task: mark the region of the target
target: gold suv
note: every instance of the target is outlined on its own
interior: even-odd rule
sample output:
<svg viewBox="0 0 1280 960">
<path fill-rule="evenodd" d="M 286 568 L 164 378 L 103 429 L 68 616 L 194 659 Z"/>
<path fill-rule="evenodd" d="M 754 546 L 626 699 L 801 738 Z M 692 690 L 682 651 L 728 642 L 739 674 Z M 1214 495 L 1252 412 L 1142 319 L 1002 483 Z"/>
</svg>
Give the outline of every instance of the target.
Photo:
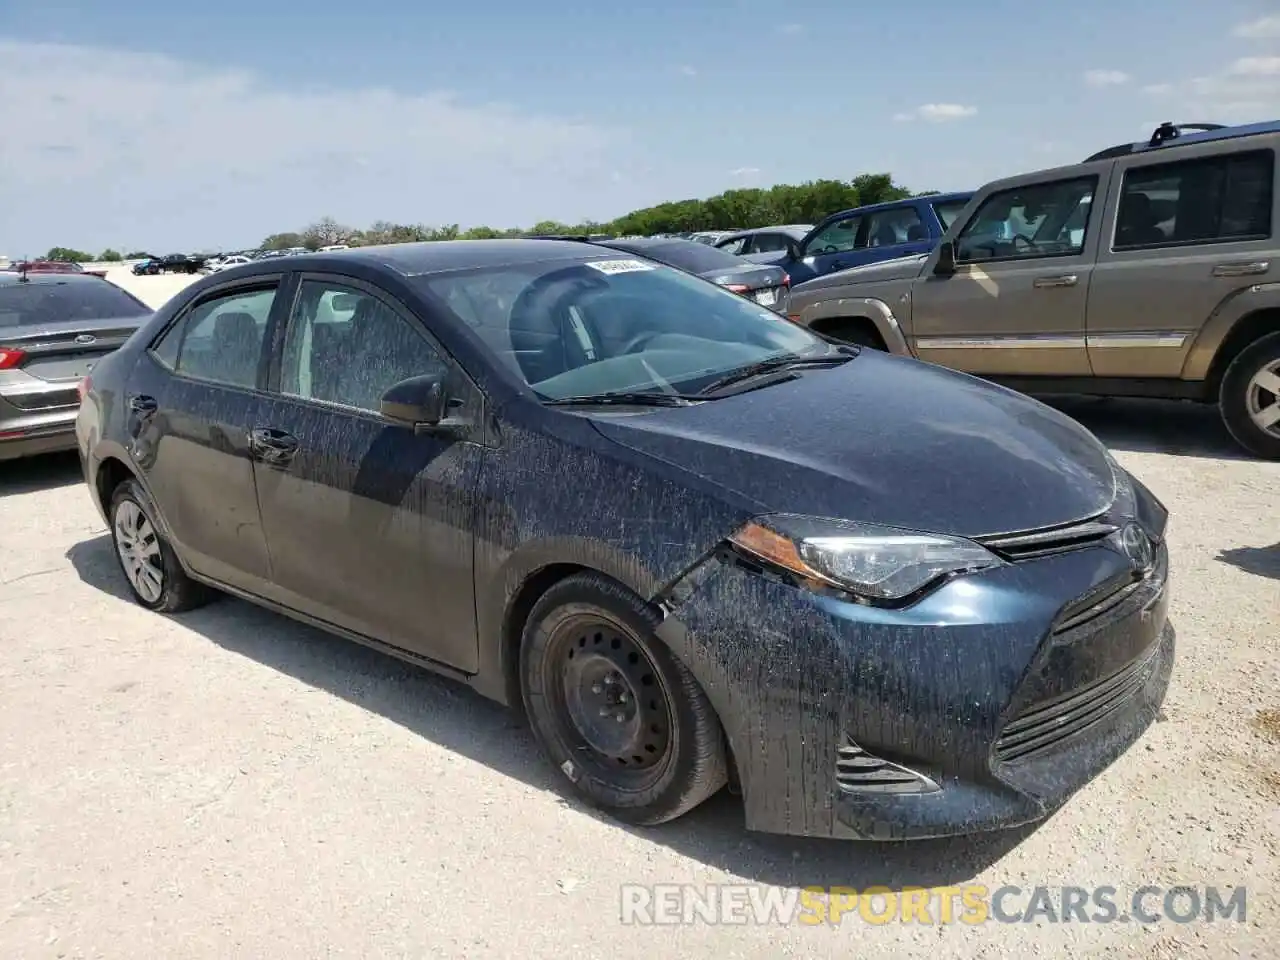
<svg viewBox="0 0 1280 960">
<path fill-rule="evenodd" d="M 976 193 L 933 253 L 833 273 L 795 287 L 789 312 L 793 320 L 826 335 L 951 367 L 1028 392 L 1175 398 L 1217 403 L 1234 439 L 1256 456 L 1280 460 L 1280 250 L 1276 182 L 1279 121 L 1242 126 L 1162 124 L 1147 142 L 1112 147 L 1075 165 L 994 181 Z"/>
</svg>

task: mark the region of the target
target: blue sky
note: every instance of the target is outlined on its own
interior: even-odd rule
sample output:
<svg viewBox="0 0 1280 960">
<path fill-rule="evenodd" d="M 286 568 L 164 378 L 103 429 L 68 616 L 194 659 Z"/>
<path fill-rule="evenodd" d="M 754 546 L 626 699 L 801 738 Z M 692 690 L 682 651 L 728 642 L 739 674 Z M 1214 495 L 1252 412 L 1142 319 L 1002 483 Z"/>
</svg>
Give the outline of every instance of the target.
<svg viewBox="0 0 1280 960">
<path fill-rule="evenodd" d="M 1280 7 L 1260 0 L 1123 0 L 940 2 L 707 0 L 689 5 L 660 0 L 641 5 L 557 1 L 462 3 L 241 0 L 176 5 L 169 0 L 0 0 L 0 253 L 20 257 L 60 244 L 95 250 L 110 246 L 159 250 L 245 246 L 326 215 L 360 226 L 378 220 L 525 227 L 540 219 L 607 219 L 640 206 L 749 186 L 886 171 L 914 189 L 966 189 L 1003 175 L 1071 162 L 1102 146 L 1139 138 L 1161 120 L 1226 121 L 1280 118 Z"/>
</svg>

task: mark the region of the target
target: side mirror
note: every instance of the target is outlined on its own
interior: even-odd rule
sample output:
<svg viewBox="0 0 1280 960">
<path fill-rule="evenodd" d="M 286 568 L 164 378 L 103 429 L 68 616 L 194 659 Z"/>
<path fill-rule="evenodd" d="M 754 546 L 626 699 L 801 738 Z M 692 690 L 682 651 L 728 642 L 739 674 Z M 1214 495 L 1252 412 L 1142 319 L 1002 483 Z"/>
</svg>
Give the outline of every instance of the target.
<svg viewBox="0 0 1280 960">
<path fill-rule="evenodd" d="M 333 310 L 341 312 L 351 312 L 355 310 L 359 303 L 360 298 L 357 294 L 343 293 L 338 293 L 333 296 L 331 300 L 331 305 Z"/>
<path fill-rule="evenodd" d="M 950 276 L 956 272 L 955 250 L 953 241 L 943 241 L 939 246 L 937 259 L 934 266 L 934 274 L 940 276 Z"/>
<path fill-rule="evenodd" d="M 793 261 L 799 261 L 801 258 L 801 249 L 800 244 L 793 242 L 789 242 L 787 249 L 787 258 Z"/>
<path fill-rule="evenodd" d="M 398 382 L 384 392 L 380 399 L 380 414 L 393 422 L 412 427 L 416 433 L 433 431 L 445 421 L 449 405 L 443 378 L 440 374 L 425 374 Z"/>
</svg>

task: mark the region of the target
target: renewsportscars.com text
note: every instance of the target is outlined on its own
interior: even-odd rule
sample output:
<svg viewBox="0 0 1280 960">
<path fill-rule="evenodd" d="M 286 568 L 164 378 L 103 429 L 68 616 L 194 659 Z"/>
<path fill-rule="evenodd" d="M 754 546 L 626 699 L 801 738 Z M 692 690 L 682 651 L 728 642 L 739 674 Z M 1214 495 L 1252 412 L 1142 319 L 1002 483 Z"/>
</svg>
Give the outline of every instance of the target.
<svg viewBox="0 0 1280 960">
<path fill-rule="evenodd" d="M 892 890 L 886 887 L 808 887 L 800 889 L 737 884 L 717 885 L 627 885 L 621 888 L 620 921 L 628 925 L 725 924 L 746 925 L 838 925 L 847 921 L 882 925 L 891 923 L 929 925 L 1004 923 L 1134 923 L 1143 924 L 1230 921 L 1245 922 L 1247 893 L 1244 887 L 1143 886 L 1125 894 L 1110 886 L 1031 887 L 970 885 Z"/>
</svg>

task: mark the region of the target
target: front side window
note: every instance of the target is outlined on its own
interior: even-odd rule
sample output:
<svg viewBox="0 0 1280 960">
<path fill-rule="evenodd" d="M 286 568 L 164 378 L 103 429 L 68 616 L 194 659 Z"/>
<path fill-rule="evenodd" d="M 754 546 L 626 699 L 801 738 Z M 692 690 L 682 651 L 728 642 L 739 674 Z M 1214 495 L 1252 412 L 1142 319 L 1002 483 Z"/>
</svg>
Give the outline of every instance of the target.
<svg viewBox="0 0 1280 960">
<path fill-rule="evenodd" d="M 911 205 L 882 211 L 869 215 L 866 244 L 870 247 L 888 246 L 927 239 L 928 232 L 921 219 L 917 210 Z"/>
<path fill-rule="evenodd" d="M 161 361 L 179 374 L 239 387 L 251 388 L 256 386 L 265 333 L 276 290 L 274 286 L 268 289 L 245 290 L 213 297 L 199 303 L 165 333 L 152 351 Z"/>
<path fill-rule="evenodd" d="M 862 220 L 859 215 L 838 220 L 826 226 L 816 235 L 809 240 L 804 251 L 805 256 L 823 255 L 848 252 L 855 249 Z"/>
<path fill-rule="evenodd" d="M 1086 177 L 1077 179 L 1029 185 L 995 193 L 987 197 L 956 239 L 956 260 L 960 263 L 975 263 L 1078 255 L 1083 250 L 1097 177 Z"/>
<path fill-rule="evenodd" d="M 621 255 L 605 260 L 544 262 L 421 277 L 417 282 L 465 323 L 495 358 L 545 399 L 637 391 L 693 392 L 726 372 L 771 357 L 829 353 L 829 344 L 771 311 L 711 283 L 672 268 Z"/>
<path fill-rule="evenodd" d="M 378 413 L 382 394 L 395 384 L 415 376 L 445 372 L 446 366 L 438 351 L 414 326 L 383 300 L 367 292 L 330 282 L 306 280 L 302 285 L 286 332 L 281 375 L 281 391 L 288 395 Z"/>
<path fill-rule="evenodd" d="M 1125 174 L 1118 211 L 1113 249 L 1119 250 L 1176 245 L 1267 239 L 1271 235 L 1274 165 L 1274 152 L 1267 150 L 1131 168 Z"/>
</svg>

